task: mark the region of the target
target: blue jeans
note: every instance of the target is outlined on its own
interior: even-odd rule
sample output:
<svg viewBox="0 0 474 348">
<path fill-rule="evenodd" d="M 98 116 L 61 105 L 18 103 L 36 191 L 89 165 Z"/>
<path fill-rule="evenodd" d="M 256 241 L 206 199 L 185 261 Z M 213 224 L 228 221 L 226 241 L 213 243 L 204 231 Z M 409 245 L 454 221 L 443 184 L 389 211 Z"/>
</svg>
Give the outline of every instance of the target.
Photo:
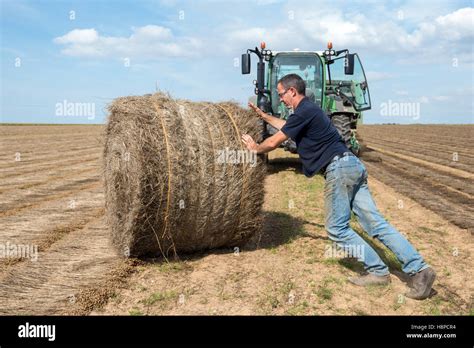
<svg viewBox="0 0 474 348">
<path fill-rule="evenodd" d="M 365 166 L 356 156 L 348 155 L 332 161 L 326 169 L 325 196 L 325 204 L 326 216 L 325 225 L 330 238 L 336 245 L 344 250 L 364 250 L 358 257 L 359 261 L 363 262 L 366 271 L 375 275 L 381 276 L 389 274 L 388 268 L 373 248 L 350 227 L 351 211 L 355 214 L 361 226 L 370 236 L 379 240 L 393 252 L 401 263 L 403 271 L 408 274 L 414 274 L 428 267 L 421 256 L 400 232 L 387 222 L 378 210 L 368 188 L 367 179 L 368 175 Z"/>
</svg>

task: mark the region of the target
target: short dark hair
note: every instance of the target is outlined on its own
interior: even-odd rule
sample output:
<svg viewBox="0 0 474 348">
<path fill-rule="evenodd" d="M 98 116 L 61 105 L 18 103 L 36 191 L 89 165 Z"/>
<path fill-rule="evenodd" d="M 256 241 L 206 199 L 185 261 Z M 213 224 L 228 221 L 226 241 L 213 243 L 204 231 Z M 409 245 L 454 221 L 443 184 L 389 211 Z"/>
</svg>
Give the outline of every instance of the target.
<svg viewBox="0 0 474 348">
<path fill-rule="evenodd" d="M 278 83 L 281 83 L 285 89 L 286 90 L 290 88 L 295 88 L 296 91 L 301 95 L 305 95 L 306 90 L 306 86 L 305 82 L 299 75 L 295 74 L 289 74 L 279 79 Z"/>
</svg>

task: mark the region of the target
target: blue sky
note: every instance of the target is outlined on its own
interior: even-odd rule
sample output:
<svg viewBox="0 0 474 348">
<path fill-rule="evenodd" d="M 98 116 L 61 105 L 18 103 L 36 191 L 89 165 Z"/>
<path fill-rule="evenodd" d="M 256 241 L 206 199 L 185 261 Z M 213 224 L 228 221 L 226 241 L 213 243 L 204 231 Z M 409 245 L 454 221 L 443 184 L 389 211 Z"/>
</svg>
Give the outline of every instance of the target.
<svg viewBox="0 0 474 348">
<path fill-rule="evenodd" d="M 2 122 L 67 123 L 104 123 L 107 103 L 119 96 L 149 94 L 158 88 L 178 98 L 217 101 L 233 99 L 244 105 L 252 93 L 254 74 L 242 76 L 234 63 L 246 49 L 265 41 L 270 50 L 324 50 L 327 41 L 332 41 L 335 49 L 347 48 L 361 56 L 368 79 L 373 109 L 364 113 L 364 123 L 474 123 L 473 93 L 474 77 L 473 73 L 474 11 L 471 1 L 282 1 L 275 0 L 233 1 L 204 0 L 200 1 L 63 1 L 43 0 L 33 1 L 1 0 L 1 101 L 0 116 Z M 416 103 L 421 111 L 415 115 L 383 115 L 382 107 L 396 103 Z M 84 104 L 94 107 L 94 115 L 60 112 L 62 105 Z"/>
</svg>

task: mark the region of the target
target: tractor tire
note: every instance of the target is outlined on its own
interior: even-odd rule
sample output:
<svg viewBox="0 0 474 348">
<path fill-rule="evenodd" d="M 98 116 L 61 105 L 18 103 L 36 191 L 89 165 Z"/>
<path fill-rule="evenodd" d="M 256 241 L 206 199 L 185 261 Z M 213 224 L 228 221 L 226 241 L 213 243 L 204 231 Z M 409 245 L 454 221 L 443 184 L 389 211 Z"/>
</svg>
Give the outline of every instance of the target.
<svg viewBox="0 0 474 348">
<path fill-rule="evenodd" d="M 351 116 L 349 115 L 342 114 L 332 115 L 331 120 L 333 124 L 338 131 L 346 145 L 348 149 L 350 149 L 353 154 L 359 157 L 360 155 L 360 146 L 354 147 L 352 144 L 352 137 Z"/>
<path fill-rule="evenodd" d="M 342 114 L 338 114 L 340 115 L 334 115 L 330 118 L 333 124 L 338 131 L 346 145 L 349 149 L 351 147 L 350 140 L 352 135 L 351 126 L 351 121 L 350 116 Z"/>
</svg>

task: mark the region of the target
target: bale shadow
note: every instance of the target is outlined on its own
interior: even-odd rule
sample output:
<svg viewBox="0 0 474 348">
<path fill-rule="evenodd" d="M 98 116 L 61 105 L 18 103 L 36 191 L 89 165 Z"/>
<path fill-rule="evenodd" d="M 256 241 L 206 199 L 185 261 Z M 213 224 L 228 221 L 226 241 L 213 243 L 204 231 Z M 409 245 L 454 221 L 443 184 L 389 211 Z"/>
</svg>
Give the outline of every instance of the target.
<svg viewBox="0 0 474 348">
<path fill-rule="evenodd" d="M 192 253 L 179 253 L 176 258 L 174 255 L 167 258 L 161 257 L 145 256 L 140 258 L 141 261 L 150 264 L 161 264 L 169 262 L 196 261 L 210 255 L 217 255 L 230 254 L 248 251 L 254 251 L 264 249 L 272 249 L 287 244 L 300 237 L 306 237 L 328 241 L 330 240 L 326 233 L 323 235 L 316 235 L 305 231 L 304 225 L 312 225 L 324 230 L 324 225 L 308 221 L 304 219 L 281 212 L 273 211 L 263 211 L 263 227 L 261 232 L 256 234 L 244 243 L 229 247 L 224 247 L 199 251 Z M 401 271 L 401 266 L 397 261 L 387 257 L 386 252 L 375 243 L 373 239 L 360 231 L 356 230 L 356 233 L 360 235 L 377 253 L 388 267 L 390 273 L 398 278 L 409 286 L 410 284 L 410 276 Z M 337 264 L 360 275 L 366 274 L 362 263 L 355 258 L 337 258 Z"/>
<path fill-rule="evenodd" d="M 269 211 L 264 213 L 264 222 L 262 232 L 252 237 L 247 243 L 243 245 L 244 250 L 270 249 L 289 243 L 299 237 L 308 237 L 318 239 L 328 240 L 328 236 L 322 236 L 311 234 L 305 231 L 304 226 L 305 224 L 309 224 L 324 228 L 324 225 L 316 224 L 301 218 L 292 216 L 281 212 Z"/>
<path fill-rule="evenodd" d="M 254 251 L 262 249 L 271 249 L 289 243 L 299 237 L 307 237 L 316 239 L 329 240 L 327 236 L 316 235 L 309 233 L 304 230 L 304 224 L 310 224 L 324 229 L 324 225 L 314 223 L 285 213 L 272 211 L 267 211 L 263 213 L 264 219 L 262 231 L 254 235 L 247 241 L 239 245 L 231 247 L 224 247 L 190 253 L 180 253 L 177 257 L 171 256 L 166 259 L 161 256 L 159 257 L 145 256 L 139 259 L 147 263 L 160 263 L 186 261 L 195 261 L 200 259 L 209 255 L 216 255 L 229 254 L 244 251 Z"/>
<path fill-rule="evenodd" d="M 270 159 L 267 165 L 267 174 L 274 174 L 278 173 L 282 171 L 292 171 L 298 174 L 303 174 L 302 169 L 302 165 L 299 159 L 290 157 L 283 158 Z"/>
</svg>

